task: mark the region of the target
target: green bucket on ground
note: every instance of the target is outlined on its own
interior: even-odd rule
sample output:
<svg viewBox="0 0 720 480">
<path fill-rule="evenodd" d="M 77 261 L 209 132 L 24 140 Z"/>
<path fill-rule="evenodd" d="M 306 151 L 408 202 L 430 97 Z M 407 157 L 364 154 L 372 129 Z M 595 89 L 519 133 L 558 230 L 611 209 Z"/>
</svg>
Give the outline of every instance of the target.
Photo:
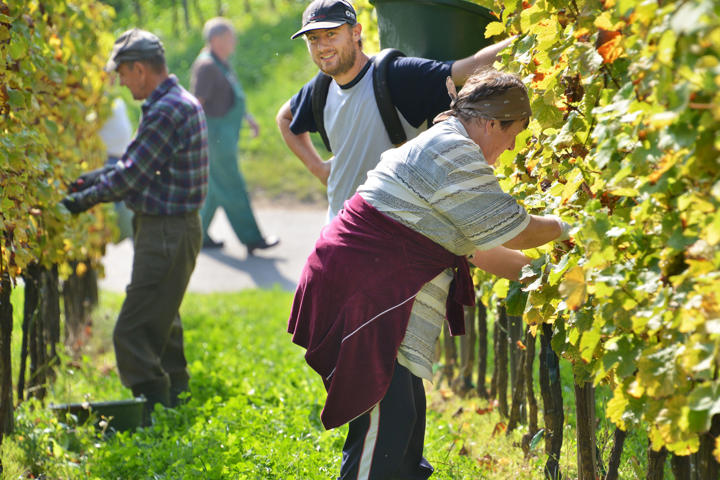
<svg viewBox="0 0 720 480">
<path fill-rule="evenodd" d="M 499 20 L 487 8 L 462 0 L 370 0 L 377 12 L 380 42 L 381 48 L 397 48 L 407 55 L 440 60 L 453 60 L 463 58 L 473 54 L 479 49 L 492 43 L 492 39 L 486 39 L 484 35 L 486 26 L 490 23 Z"/>
<path fill-rule="evenodd" d="M 139 397 L 131 399 L 115 401 L 60 404 L 53 404 L 49 407 L 60 421 L 65 421 L 67 413 L 74 415 L 78 424 L 83 424 L 92 419 L 97 429 L 112 431 L 121 431 L 134 430 L 143 424 L 144 417 L 145 397 Z M 106 428 L 99 425 L 103 419 L 107 422 Z"/>
</svg>

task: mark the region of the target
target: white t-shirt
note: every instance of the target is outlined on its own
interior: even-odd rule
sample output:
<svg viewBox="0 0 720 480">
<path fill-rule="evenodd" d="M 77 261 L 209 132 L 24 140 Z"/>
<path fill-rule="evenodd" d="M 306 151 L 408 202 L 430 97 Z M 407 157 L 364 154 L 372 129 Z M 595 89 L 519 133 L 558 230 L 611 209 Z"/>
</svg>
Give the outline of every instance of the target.
<svg viewBox="0 0 720 480">
<path fill-rule="evenodd" d="M 360 81 L 349 88 L 342 88 L 333 80 L 330 85 L 324 111 L 324 121 L 329 141 L 335 156 L 332 161 L 327 191 L 330 217 L 335 216 L 342 209 L 344 202 L 354 194 L 358 186 L 365 181 L 367 172 L 376 166 L 383 152 L 393 147 L 391 143 L 376 104 L 373 88 L 372 64 Z M 425 128 L 413 128 L 398 111 L 400 119 L 408 138 L 412 138 Z M 367 108 L 370 102 L 373 108 Z"/>
</svg>

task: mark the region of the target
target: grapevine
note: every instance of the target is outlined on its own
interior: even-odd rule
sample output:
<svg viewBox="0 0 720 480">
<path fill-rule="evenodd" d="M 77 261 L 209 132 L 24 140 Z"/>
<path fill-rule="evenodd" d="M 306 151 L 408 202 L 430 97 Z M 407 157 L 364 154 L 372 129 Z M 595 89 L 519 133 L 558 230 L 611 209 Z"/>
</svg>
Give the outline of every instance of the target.
<svg viewBox="0 0 720 480">
<path fill-rule="evenodd" d="M 504 189 L 523 201 L 530 214 L 555 213 L 573 225 L 574 245 L 536 250 L 528 276 L 545 277 L 526 286 L 525 320 L 531 325 L 554 324 L 553 349 L 572 362 L 576 379 L 611 386 L 614 395 L 607 406 L 607 416 L 622 430 L 648 424 L 652 449 L 666 448 L 677 456 L 697 452 L 701 435 L 710 429 L 712 418 L 720 413 L 720 59 L 720 8 L 713 1 L 665 2 L 631 0 L 576 0 L 569 2 L 541 0 L 534 2 L 508 2 L 493 5 L 499 19 L 488 26 L 486 35 L 509 34 L 518 35 L 497 66 L 521 75 L 531 91 L 533 118 L 527 132 L 517 142 L 524 147 L 499 159 L 497 171 Z M 498 281 L 493 291 L 503 297 L 509 287 Z M 720 462 L 720 443 L 716 443 L 714 456 Z M 478 273 L 477 281 L 488 281 Z"/>
</svg>

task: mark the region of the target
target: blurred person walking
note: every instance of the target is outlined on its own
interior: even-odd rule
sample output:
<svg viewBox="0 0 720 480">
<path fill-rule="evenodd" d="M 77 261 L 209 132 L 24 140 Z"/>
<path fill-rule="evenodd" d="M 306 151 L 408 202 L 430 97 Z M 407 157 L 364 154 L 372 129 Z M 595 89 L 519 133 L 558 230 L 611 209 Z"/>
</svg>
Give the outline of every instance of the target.
<svg viewBox="0 0 720 480">
<path fill-rule="evenodd" d="M 274 236 L 264 237 L 261 233 L 254 215 L 244 179 L 238 165 L 238 143 L 243 122 L 247 122 L 256 138 L 259 133 L 259 127 L 252 115 L 247 112 L 245 95 L 241 85 L 229 63 L 229 59 L 235 50 L 236 42 L 234 27 L 227 19 L 219 17 L 207 20 L 203 32 L 207 44 L 193 63 L 191 73 L 191 90 L 203 106 L 207 118 L 210 162 L 209 190 L 205 203 L 200 212 L 203 232 L 203 248 L 223 248 L 223 242 L 213 240 L 208 234 L 208 228 L 218 207 L 223 208 L 237 237 L 246 247 L 251 256 L 255 250 L 268 248 L 278 245 L 279 239 Z"/>
</svg>

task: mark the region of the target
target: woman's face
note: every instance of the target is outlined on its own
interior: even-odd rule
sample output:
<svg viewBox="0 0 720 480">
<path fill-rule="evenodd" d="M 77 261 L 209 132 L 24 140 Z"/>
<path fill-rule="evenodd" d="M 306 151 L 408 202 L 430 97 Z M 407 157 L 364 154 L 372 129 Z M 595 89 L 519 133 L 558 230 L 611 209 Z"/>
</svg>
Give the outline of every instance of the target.
<svg viewBox="0 0 720 480">
<path fill-rule="evenodd" d="M 501 154 L 506 150 L 514 150 L 516 137 L 521 132 L 527 127 L 527 120 L 518 120 L 514 122 L 507 128 L 503 129 L 499 120 L 476 120 L 474 123 L 476 127 L 473 132 L 469 132 L 472 139 L 479 145 L 488 164 L 493 165 Z"/>
</svg>

